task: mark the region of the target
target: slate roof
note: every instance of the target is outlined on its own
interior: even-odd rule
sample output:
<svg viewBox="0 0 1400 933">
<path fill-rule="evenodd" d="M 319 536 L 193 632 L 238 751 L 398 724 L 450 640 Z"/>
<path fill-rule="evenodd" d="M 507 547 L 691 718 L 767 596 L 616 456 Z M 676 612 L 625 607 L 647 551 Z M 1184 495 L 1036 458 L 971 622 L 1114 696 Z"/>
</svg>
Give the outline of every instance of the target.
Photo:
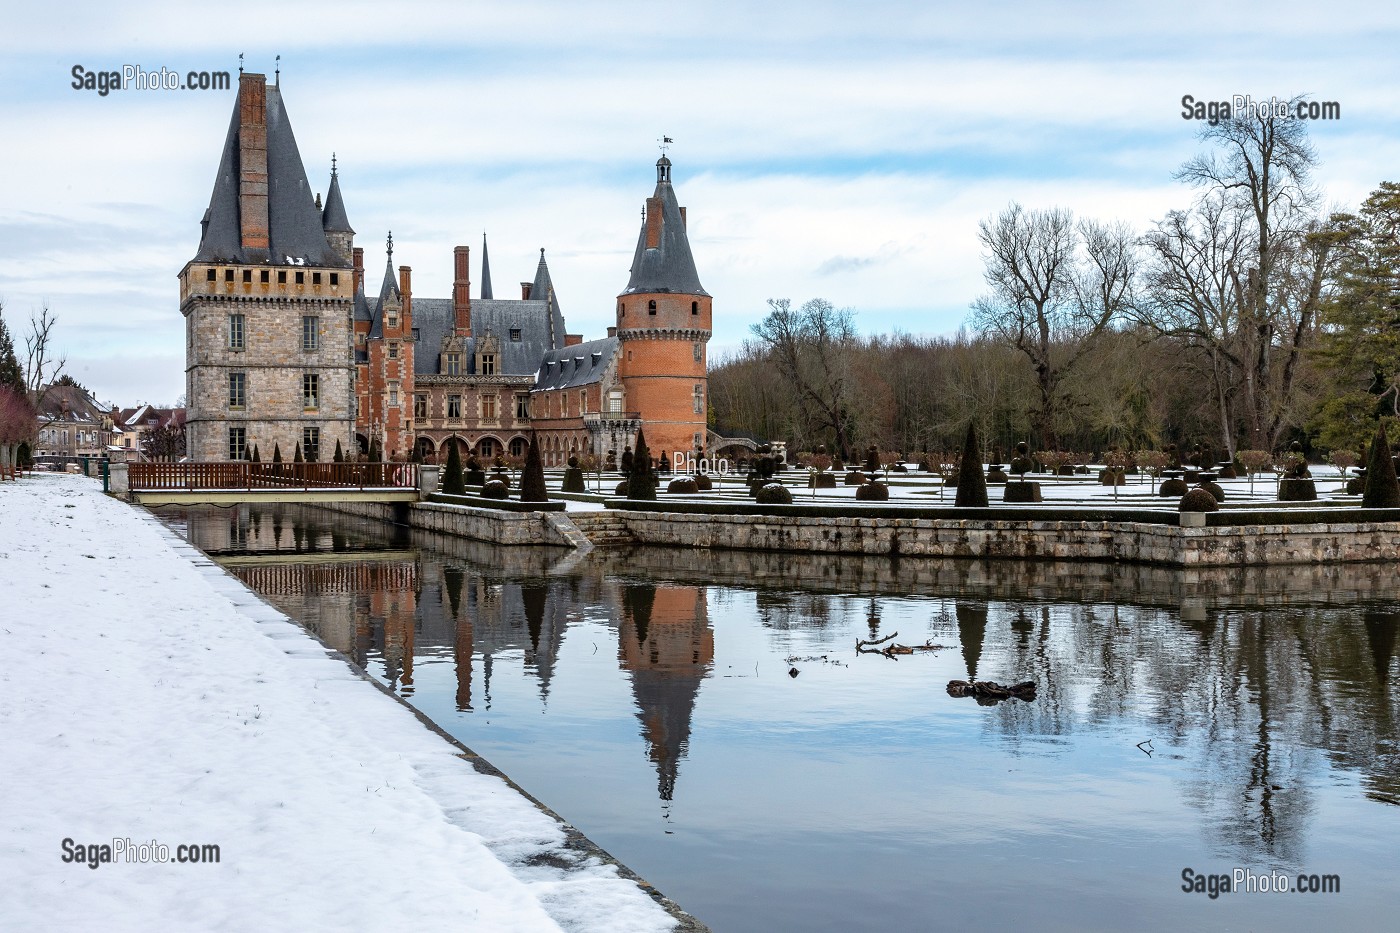
<svg viewBox="0 0 1400 933">
<path fill-rule="evenodd" d="M 323 230 L 327 232 L 347 232 L 352 234 L 355 232 L 349 223 L 338 181 L 338 173 L 333 170 L 330 184 L 321 218 Z"/>
<path fill-rule="evenodd" d="M 356 291 L 354 298 L 354 310 L 353 317 L 355 321 L 373 321 L 373 315 L 364 291 L 362 280 Z"/>
<path fill-rule="evenodd" d="M 540 367 L 540 360 L 550 349 L 547 305 L 544 301 L 527 300 L 477 300 L 472 302 L 472 337 L 464 341 L 463 374 L 475 374 L 475 357 L 478 341 L 489 332 L 497 339 L 496 373 L 500 375 L 534 375 Z M 413 303 L 413 326 L 418 333 L 414 370 L 419 376 L 441 373 L 439 357 L 443 339 L 454 331 L 454 314 L 452 299 L 422 299 L 415 297 Z M 520 331 L 520 340 L 511 340 L 512 330 Z"/>
<path fill-rule="evenodd" d="M 553 289 L 552 281 L 544 255 L 545 251 L 541 247 L 540 258 L 530 292 L 531 300 L 549 300 L 549 324 L 551 331 L 551 347 L 562 346 L 565 334 L 565 325 L 557 297 Z"/>
<path fill-rule="evenodd" d="M 383 334 L 383 305 L 392 297 L 400 299 L 402 298 L 392 264 L 392 251 L 386 256 L 386 270 L 377 299 L 371 311 L 371 317 L 372 321 L 369 338 L 381 338 Z"/>
<path fill-rule="evenodd" d="M 266 86 L 269 237 L 270 249 L 246 249 L 242 248 L 239 199 L 239 106 L 236 98 L 209 207 L 204 216 L 202 237 L 194 261 L 240 263 L 286 262 L 287 256 L 310 265 L 343 267 L 347 264 L 329 247 L 288 116 L 277 86 Z"/>
<path fill-rule="evenodd" d="M 493 299 L 493 294 L 490 274 L 486 235 L 483 232 L 482 265 L 480 292 L 480 298 L 488 300 Z"/>
<path fill-rule="evenodd" d="M 678 202 L 669 178 L 670 161 L 664 156 L 657 162 L 658 180 L 654 195 L 660 202 L 662 213 L 662 229 L 658 248 L 647 249 L 647 221 L 643 220 L 628 285 L 622 294 L 657 293 L 682 293 L 708 296 L 699 281 Z"/>
<path fill-rule="evenodd" d="M 575 345 L 552 350 L 546 354 L 541 361 L 533 389 L 537 391 L 579 387 L 600 382 L 608 367 L 619 350 L 620 344 L 617 337 L 605 337 Z"/>
<path fill-rule="evenodd" d="M 414 370 L 416 375 L 430 375 L 439 373 L 439 354 L 443 339 L 452 333 L 454 326 L 453 303 L 451 299 L 432 299 L 415 297 L 413 301 L 413 326 L 417 333 L 417 341 L 414 352 Z"/>
</svg>

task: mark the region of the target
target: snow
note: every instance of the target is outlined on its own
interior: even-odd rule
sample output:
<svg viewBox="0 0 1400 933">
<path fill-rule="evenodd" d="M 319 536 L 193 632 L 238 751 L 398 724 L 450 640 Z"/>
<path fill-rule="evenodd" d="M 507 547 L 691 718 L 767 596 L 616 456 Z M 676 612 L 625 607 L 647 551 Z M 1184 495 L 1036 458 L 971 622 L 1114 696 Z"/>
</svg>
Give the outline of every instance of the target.
<svg viewBox="0 0 1400 933">
<path fill-rule="evenodd" d="M 0 484 L 0 643 L 8 662 L 0 671 L 0 783 L 5 815 L 0 834 L 0 926 L 7 930 L 104 929 L 328 930 L 332 929 L 609 930 L 670 930 L 677 922 L 615 867 L 566 848 L 563 826 L 498 777 L 480 774 L 444 739 L 145 512 L 102 495 L 95 480 L 58 473 Z M 65 837 L 81 846 L 125 839 L 142 842 L 218 844 L 218 864 L 113 862 L 96 867 L 61 861 Z"/>
</svg>

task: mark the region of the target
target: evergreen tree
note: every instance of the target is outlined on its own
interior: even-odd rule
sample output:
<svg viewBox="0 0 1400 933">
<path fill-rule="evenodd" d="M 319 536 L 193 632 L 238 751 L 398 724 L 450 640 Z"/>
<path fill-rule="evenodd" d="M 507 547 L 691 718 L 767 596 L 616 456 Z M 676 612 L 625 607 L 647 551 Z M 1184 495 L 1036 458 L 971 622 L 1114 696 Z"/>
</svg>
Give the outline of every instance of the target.
<svg viewBox="0 0 1400 933">
<path fill-rule="evenodd" d="M 272 463 L 282 463 L 283 459 L 280 450 L 280 443 L 275 442 Z"/>
<path fill-rule="evenodd" d="M 376 437 L 371 441 L 369 455 L 369 462 L 376 463 L 382 462 L 382 450 L 379 439 Z"/>
<path fill-rule="evenodd" d="M 958 477 L 958 484 L 955 505 L 959 507 L 988 507 L 989 503 L 985 475 L 982 468 L 980 445 L 976 433 L 974 423 L 970 421 L 967 428 Z"/>
<path fill-rule="evenodd" d="M 545 502 L 549 501 L 540 454 L 536 437 L 532 431 L 522 476 L 520 502 Z"/>
<path fill-rule="evenodd" d="M 442 483 L 442 493 L 450 495 L 466 495 L 466 489 L 463 475 L 462 462 L 457 442 L 448 441 L 449 452 Z"/>
<path fill-rule="evenodd" d="M 251 462 L 261 463 L 259 447 L 255 444 L 252 450 Z M 245 445 L 244 451 L 245 457 L 247 453 L 247 449 Z"/>
<path fill-rule="evenodd" d="M 340 440 L 337 437 L 333 457 L 333 462 L 339 463 L 344 462 L 344 456 Z"/>
<path fill-rule="evenodd" d="M 1373 440 L 1365 478 L 1361 506 L 1365 508 L 1400 508 L 1400 488 L 1383 422 L 1378 429 Z"/>
<path fill-rule="evenodd" d="M 645 441 L 643 429 L 639 429 L 637 437 L 637 445 L 632 457 L 631 469 L 628 475 L 626 498 L 640 500 L 656 500 L 656 480 L 652 470 L 650 453 Z"/>
<path fill-rule="evenodd" d="M 293 462 L 296 463 L 300 463 L 304 462 L 301 445 L 298 441 L 295 446 Z"/>
<path fill-rule="evenodd" d="M 27 395 L 23 371 L 17 358 L 12 338 L 3 317 L 0 313 L 0 386 L 9 386 L 22 395 Z"/>
</svg>

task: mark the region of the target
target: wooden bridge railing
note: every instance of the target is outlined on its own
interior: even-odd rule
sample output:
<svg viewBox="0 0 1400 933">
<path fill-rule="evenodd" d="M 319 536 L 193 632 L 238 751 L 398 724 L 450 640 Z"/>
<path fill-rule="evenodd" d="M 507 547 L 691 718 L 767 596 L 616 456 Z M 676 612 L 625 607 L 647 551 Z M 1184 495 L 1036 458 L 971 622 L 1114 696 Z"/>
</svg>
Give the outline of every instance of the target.
<svg viewBox="0 0 1400 933">
<path fill-rule="evenodd" d="M 130 463 L 128 469 L 129 485 L 132 490 L 211 489 L 299 489 L 342 488 L 353 489 L 380 488 L 417 488 L 417 465 L 410 463 L 262 463 L 234 461 L 236 462 Z"/>
</svg>

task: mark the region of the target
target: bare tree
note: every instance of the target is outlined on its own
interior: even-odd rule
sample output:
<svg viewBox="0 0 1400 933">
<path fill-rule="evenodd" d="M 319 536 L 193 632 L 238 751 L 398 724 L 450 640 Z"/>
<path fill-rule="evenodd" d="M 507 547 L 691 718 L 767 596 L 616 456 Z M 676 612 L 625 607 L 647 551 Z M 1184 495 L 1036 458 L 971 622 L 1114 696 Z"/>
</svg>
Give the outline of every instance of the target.
<svg viewBox="0 0 1400 933">
<path fill-rule="evenodd" d="M 1331 240 L 1320 235 L 1315 209 L 1318 196 L 1309 179 L 1316 157 L 1301 121 L 1267 112 L 1234 115 L 1202 131 L 1202 138 L 1216 148 L 1183 164 L 1176 177 L 1204 191 L 1191 211 L 1170 213 L 1146 238 L 1153 264 L 1149 299 L 1140 319 L 1161 334 L 1177 337 L 1205 351 L 1224 442 L 1233 451 L 1236 441 L 1258 448 L 1271 449 L 1294 418 L 1300 361 L 1314 334 L 1330 260 Z M 1234 436 L 1237 422 L 1246 436 Z"/>
<path fill-rule="evenodd" d="M 25 337 L 26 358 L 24 365 L 25 384 L 36 406 L 42 407 L 43 395 L 47 389 L 61 374 L 66 362 L 65 358 L 57 355 L 53 343 L 53 330 L 57 323 L 57 318 L 45 304 L 41 311 L 31 316 L 29 333 Z"/>
<path fill-rule="evenodd" d="M 979 238 L 985 250 L 985 278 L 992 291 L 973 304 L 972 322 L 980 330 L 1025 355 L 1035 371 L 1039 405 L 1032 418 L 1038 446 L 1053 447 L 1064 403 L 1063 384 L 1103 333 L 1132 306 L 1137 259 L 1134 235 L 1123 225 L 1102 225 L 1088 220 L 1077 224 L 1068 210 L 1028 211 L 1013 202 L 1004 212 L 980 223 Z"/>
<path fill-rule="evenodd" d="M 752 332 L 771 352 L 773 361 L 786 382 L 809 429 L 832 437 L 837 451 L 844 460 L 849 458 L 853 424 L 851 362 L 851 352 L 857 342 L 852 312 L 848 309 L 837 310 L 824 299 L 811 299 L 796 311 L 791 309 L 789 299 L 769 299 L 770 312 L 761 322 L 751 325 Z"/>
</svg>

